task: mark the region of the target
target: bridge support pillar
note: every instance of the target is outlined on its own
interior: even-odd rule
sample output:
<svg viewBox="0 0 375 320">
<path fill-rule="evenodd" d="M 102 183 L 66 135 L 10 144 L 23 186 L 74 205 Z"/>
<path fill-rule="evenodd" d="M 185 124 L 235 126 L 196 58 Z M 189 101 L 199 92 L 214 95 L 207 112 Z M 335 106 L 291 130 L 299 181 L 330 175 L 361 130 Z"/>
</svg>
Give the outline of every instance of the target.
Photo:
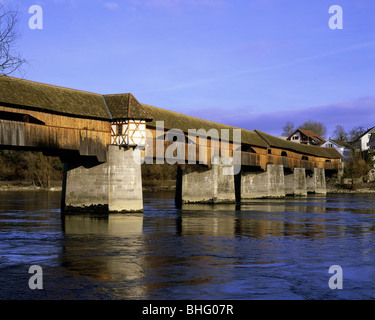
<svg viewBox="0 0 375 320">
<path fill-rule="evenodd" d="M 282 165 L 278 165 L 268 164 L 266 172 L 248 172 L 243 170 L 241 173 L 241 200 L 253 199 L 260 198 L 280 198 L 285 197 L 285 191 L 284 170 Z"/>
<path fill-rule="evenodd" d="M 234 168 L 231 159 L 221 158 L 217 162 L 217 164 L 212 164 L 211 168 L 206 168 L 199 165 L 188 165 L 185 170 L 182 171 L 181 182 L 181 203 L 235 203 L 236 201 L 235 193 Z"/>
<path fill-rule="evenodd" d="M 307 196 L 307 187 L 306 172 L 305 168 L 294 168 L 294 172 L 290 174 L 285 174 L 285 187 L 286 193 L 287 195 L 302 196 Z"/>
<path fill-rule="evenodd" d="M 109 212 L 143 212 L 143 206 L 141 168 L 140 161 L 135 161 L 133 151 L 133 149 L 125 149 L 112 145 L 108 145 L 107 162 L 90 166 L 79 163 L 65 163 L 63 199 L 63 211 L 87 211 L 92 212 L 102 211 Z"/>
<path fill-rule="evenodd" d="M 326 186 L 325 169 L 323 168 L 314 168 L 314 170 L 311 174 L 307 176 L 307 191 L 312 193 L 319 194 L 326 194 L 327 192 Z"/>
</svg>

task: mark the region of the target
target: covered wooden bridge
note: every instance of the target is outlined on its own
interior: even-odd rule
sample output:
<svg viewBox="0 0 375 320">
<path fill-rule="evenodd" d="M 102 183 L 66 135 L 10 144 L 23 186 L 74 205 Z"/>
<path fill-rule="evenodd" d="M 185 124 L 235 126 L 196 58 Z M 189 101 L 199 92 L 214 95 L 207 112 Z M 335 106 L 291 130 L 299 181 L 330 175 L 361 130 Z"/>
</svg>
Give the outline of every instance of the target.
<svg viewBox="0 0 375 320">
<path fill-rule="evenodd" d="M 310 174 L 313 181 L 311 191 L 323 190 L 324 181 L 317 187 L 326 170 L 337 170 L 341 156 L 335 149 L 301 145 L 293 142 L 282 140 L 257 130 L 251 131 L 192 117 L 141 103 L 130 93 L 105 95 L 49 85 L 0 75 L 0 147 L 4 149 L 16 149 L 42 151 L 47 154 L 58 155 L 65 164 L 63 203 L 63 209 L 82 209 L 116 211 L 141 211 L 143 207 L 142 199 L 141 162 L 174 161 L 180 165 L 181 191 L 180 197 L 182 202 L 230 202 L 255 197 L 273 196 L 272 185 L 276 183 L 281 192 L 276 193 L 285 196 L 287 187 L 285 170 L 294 175 L 302 170 L 306 181 L 298 187 L 308 191 Z M 206 194 L 199 196 L 188 194 L 202 188 L 202 180 L 206 185 Z M 262 193 L 254 192 L 263 189 Z"/>
<path fill-rule="evenodd" d="M 148 114 L 152 115 L 152 121 L 147 122 L 147 127 L 150 131 L 148 145 L 154 147 L 145 154 L 155 158 L 156 152 L 157 139 L 164 141 L 165 149 L 179 141 L 184 140 L 184 159 L 178 159 L 183 163 L 193 158 L 190 155 L 196 155 L 197 163 L 200 160 L 209 166 L 214 155 L 219 155 L 225 157 L 233 157 L 234 150 L 241 151 L 241 166 L 261 167 L 265 171 L 267 164 L 278 164 L 290 169 L 299 168 L 304 168 L 310 170 L 317 168 L 323 168 L 327 170 L 337 170 L 340 162 L 341 156 L 334 148 L 325 148 L 301 144 L 281 139 L 257 130 L 252 131 L 197 118 L 160 108 L 144 104 L 140 104 Z M 162 130 L 157 130 L 157 121 L 163 121 L 164 126 Z M 240 130 L 240 138 L 234 136 L 234 130 Z M 172 131 L 167 141 L 165 135 L 168 130 Z M 221 134 L 222 129 L 229 132 L 228 136 Z M 175 139 L 180 135 L 184 135 L 184 139 Z M 205 153 L 200 157 L 199 152 Z M 193 131 L 200 131 L 196 133 Z"/>
</svg>

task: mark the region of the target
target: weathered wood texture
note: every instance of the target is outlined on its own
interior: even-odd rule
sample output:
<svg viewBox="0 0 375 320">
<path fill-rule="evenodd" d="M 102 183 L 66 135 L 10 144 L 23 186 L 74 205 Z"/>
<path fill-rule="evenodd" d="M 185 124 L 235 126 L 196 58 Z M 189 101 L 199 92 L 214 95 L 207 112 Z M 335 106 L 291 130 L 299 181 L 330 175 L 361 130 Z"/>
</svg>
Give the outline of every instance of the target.
<svg viewBox="0 0 375 320">
<path fill-rule="evenodd" d="M 242 159 L 241 164 L 245 166 L 259 166 L 265 171 L 267 164 L 277 164 L 282 165 L 286 168 L 292 169 L 297 168 L 304 168 L 308 170 L 313 170 L 313 168 L 323 168 L 327 170 L 337 170 L 341 159 L 336 159 L 320 157 L 311 156 L 311 155 L 306 156 L 306 155 L 295 152 L 290 151 L 286 151 L 282 149 L 273 148 L 260 150 L 262 149 L 257 148 L 257 153 L 242 152 Z"/>
<path fill-rule="evenodd" d="M 0 106 L 0 111 L 5 111 L 15 113 L 27 114 L 45 123 L 44 125 L 25 122 L 5 120 L 0 120 L 0 144 L 5 147 L 21 147 L 39 150 L 55 150 L 78 151 L 81 156 L 96 156 L 99 162 L 106 162 L 106 147 L 110 142 L 110 122 L 98 120 L 78 118 L 47 113 L 6 107 Z"/>
<path fill-rule="evenodd" d="M 217 141 L 200 137 L 192 139 L 191 135 L 177 138 L 176 141 L 171 141 L 165 140 L 165 135 L 167 131 L 159 132 L 153 127 L 149 127 L 148 131 L 145 156 L 150 162 L 152 158 L 161 161 L 172 162 L 174 161 L 180 164 L 202 164 L 210 166 L 214 156 L 220 156 L 226 158 L 236 156 L 240 157 L 240 162 L 241 166 L 259 167 L 266 172 L 267 164 L 281 165 L 292 170 L 295 168 L 304 168 L 311 171 L 315 168 L 323 168 L 327 170 L 337 170 L 341 159 L 319 157 L 277 148 L 269 148 L 251 147 L 252 152 L 242 151 L 240 146 L 231 142 L 224 141 Z M 186 142 L 178 142 L 182 140 Z"/>
<path fill-rule="evenodd" d="M 257 146 L 241 146 L 230 141 L 220 141 L 209 137 L 195 136 L 190 134 L 176 135 L 175 141 L 170 137 L 166 138 L 167 129 L 161 132 L 154 127 L 147 126 L 148 134 L 146 148 L 146 158 L 159 159 L 159 161 L 176 162 L 180 164 L 193 164 L 197 163 L 211 166 L 214 156 L 220 156 L 226 158 L 236 156 L 242 166 L 259 167 L 266 171 L 267 164 L 280 164 L 287 168 L 304 168 L 308 170 L 315 168 L 323 168 L 327 170 L 337 170 L 341 159 L 318 157 L 280 148 L 264 148 Z M 4 146 L 33 148 L 38 149 L 67 150 L 78 151 L 81 156 L 96 156 L 99 162 L 106 162 L 106 146 L 110 144 L 111 125 L 109 121 L 59 115 L 37 111 L 6 107 L 0 105 L 0 111 L 31 116 L 45 125 L 18 121 L 0 120 L 0 144 Z"/>
</svg>

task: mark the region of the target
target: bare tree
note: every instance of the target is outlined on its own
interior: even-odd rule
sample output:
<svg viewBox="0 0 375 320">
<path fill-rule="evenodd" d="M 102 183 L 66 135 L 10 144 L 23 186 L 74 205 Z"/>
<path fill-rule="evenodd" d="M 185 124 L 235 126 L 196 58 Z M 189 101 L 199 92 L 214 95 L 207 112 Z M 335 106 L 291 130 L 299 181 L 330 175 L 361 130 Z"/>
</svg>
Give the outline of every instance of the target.
<svg viewBox="0 0 375 320">
<path fill-rule="evenodd" d="M 294 131 L 294 123 L 290 121 L 287 121 L 283 128 L 282 136 L 284 136 L 289 137 Z"/>
<path fill-rule="evenodd" d="M 297 127 L 300 129 L 310 130 L 314 132 L 321 137 L 325 139 L 326 133 L 327 130 L 325 125 L 323 123 L 310 120 Z"/>
<path fill-rule="evenodd" d="M 348 140 L 348 135 L 344 128 L 340 125 L 336 125 L 336 127 L 333 133 L 333 137 L 335 140 L 339 140 L 346 141 Z"/>
<path fill-rule="evenodd" d="M 18 53 L 14 52 L 15 43 L 19 37 L 17 30 L 18 16 L 18 11 L 8 8 L 0 2 L 0 74 L 4 75 L 8 75 L 14 72 L 22 66 L 26 61 L 20 57 Z"/>
<path fill-rule="evenodd" d="M 353 141 L 360 137 L 364 132 L 365 134 L 366 129 L 364 127 L 360 126 L 356 127 L 354 127 L 349 133 L 349 137 L 350 141 Z"/>
</svg>

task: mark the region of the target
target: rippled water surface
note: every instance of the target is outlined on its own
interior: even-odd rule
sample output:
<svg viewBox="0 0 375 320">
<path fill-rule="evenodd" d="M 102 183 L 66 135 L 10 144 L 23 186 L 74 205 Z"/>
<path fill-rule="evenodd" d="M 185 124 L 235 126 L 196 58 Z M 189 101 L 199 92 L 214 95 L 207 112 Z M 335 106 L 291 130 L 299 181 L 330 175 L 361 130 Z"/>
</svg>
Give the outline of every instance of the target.
<svg viewBox="0 0 375 320">
<path fill-rule="evenodd" d="M 173 193 L 144 193 L 144 214 L 76 215 L 69 215 L 62 218 L 60 212 L 60 192 L 1 192 L 0 200 L 0 299 L 375 299 L 375 195 L 329 195 L 325 197 L 289 198 L 281 200 L 259 200 L 238 206 L 232 205 L 204 205 L 185 206 L 180 210 L 175 208 Z M 31 290 L 28 285 L 31 276 L 28 272 L 30 265 L 40 265 L 43 271 L 43 290 Z M 330 276 L 328 270 L 331 265 L 340 265 L 343 271 L 343 289 L 330 290 L 328 283 Z"/>
</svg>

